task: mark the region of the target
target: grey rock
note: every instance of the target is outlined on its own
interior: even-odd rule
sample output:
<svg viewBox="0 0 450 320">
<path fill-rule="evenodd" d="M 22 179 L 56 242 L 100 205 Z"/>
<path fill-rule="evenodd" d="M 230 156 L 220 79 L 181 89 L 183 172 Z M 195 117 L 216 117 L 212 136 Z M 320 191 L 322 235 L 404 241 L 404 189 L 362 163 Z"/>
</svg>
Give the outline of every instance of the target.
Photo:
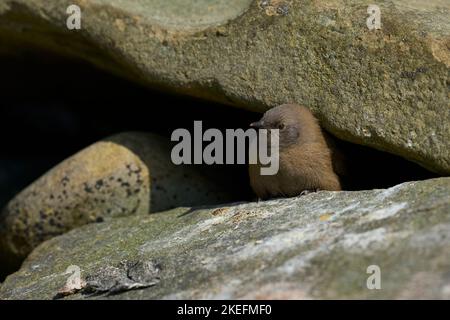
<svg viewBox="0 0 450 320">
<path fill-rule="evenodd" d="M 69 265 L 80 266 L 82 278 L 109 266 L 115 266 L 122 261 L 156 261 L 163 267 L 158 274 L 160 281 L 151 287 L 123 292 L 108 296 L 87 296 L 80 293 L 69 295 L 66 299 L 143 299 L 286 298 L 294 299 L 313 298 L 389 299 L 394 298 L 450 298 L 450 177 L 418 182 L 409 182 L 384 190 L 348 192 L 319 192 L 300 197 L 251 203 L 240 203 L 194 210 L 189 214 L 182 208 L 143 217 L 116 218 L 100 224 L 87 225 L 45 242 L 35 249 L 26 260 L 19 271 L 7 277 L 0 290 L 0 299 L 51 299 L 66 282 L 67 276 L 64 272 Z M 369 277 L 368 266 L 377 265 L 381 271 L 381 290 L 369 290 L 366 285 Z"/>
</svg>

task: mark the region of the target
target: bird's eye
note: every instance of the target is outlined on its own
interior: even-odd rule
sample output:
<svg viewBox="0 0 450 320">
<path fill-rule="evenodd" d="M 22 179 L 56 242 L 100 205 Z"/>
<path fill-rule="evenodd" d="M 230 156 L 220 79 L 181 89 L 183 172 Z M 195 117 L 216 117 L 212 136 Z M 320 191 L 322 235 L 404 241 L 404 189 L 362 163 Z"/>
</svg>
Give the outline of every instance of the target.
<svg viewBox="0 0 450 320">
<path fill-rule="evenodd" d="M 277 127 L 279 130 L 283 130 L 285 127 L 286 126 L 282 123 L 279 123 Z"/>
</svg>

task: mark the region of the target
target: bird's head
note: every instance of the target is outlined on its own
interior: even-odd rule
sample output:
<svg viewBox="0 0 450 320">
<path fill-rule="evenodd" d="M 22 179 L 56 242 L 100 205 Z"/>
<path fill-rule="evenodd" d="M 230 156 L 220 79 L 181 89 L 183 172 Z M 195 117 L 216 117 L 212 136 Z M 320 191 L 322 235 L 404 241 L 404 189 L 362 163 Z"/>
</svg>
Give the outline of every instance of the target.
<svg viewBox="0 0 450 320">
<path fill-rule="evenodd" d="M 317 121 L 309 110 L 302 106 L 294 104 L 285 104 L 273 108 L 267 111 L 259 121 L 250 124 L 251 127 L 257 129 L 268 129 L 266 130 L 278 129 L 279 137 L 279 142 L 280 148 L 286 148 L 292 145 L 306 141 L 311 139 L 314 131 L 318 125 Z"/>
</svg>

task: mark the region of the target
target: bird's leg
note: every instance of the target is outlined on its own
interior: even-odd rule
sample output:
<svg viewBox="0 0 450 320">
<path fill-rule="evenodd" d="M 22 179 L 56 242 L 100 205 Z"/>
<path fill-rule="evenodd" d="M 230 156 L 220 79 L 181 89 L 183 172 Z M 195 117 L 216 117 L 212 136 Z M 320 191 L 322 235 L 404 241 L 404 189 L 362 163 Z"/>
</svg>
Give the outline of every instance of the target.
<svg viewBox="0 0 450 320">
<path fill-rule="evenodd" d="M 313 193 L 321 190 L 319 189 L 315 189 L 311 190 L 304 190 L 298 195 L 300 196 L 309 195 L 307 194 Z"/>
</svg>

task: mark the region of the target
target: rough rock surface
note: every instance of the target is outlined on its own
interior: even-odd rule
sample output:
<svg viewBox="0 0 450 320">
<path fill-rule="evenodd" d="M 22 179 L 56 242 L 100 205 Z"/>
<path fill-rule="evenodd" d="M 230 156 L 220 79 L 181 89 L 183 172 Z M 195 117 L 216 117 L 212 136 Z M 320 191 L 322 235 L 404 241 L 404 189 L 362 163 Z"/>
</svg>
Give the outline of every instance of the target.
<svg viewBox="0 0 450 320">
<path fill-rule="evenodd" d="M 225 203 L 236 199 L 229 190 L 234 190 L 226 184 L 229 179 L 220 176 L 220 172 L 211 172 L 197 166 L 174 166 L 170 159 L 171 147 L 167 138 L 145 133 L 124 133 L 106 139 L 90 146 L 64 161 L 37 180 L 11 200 L 4 209 L 0 217 L 0 259 L 3 269 L 6 265 L 17 266 L 33 248 L 43 241 L 87 223 L 99 222 L 112 217 L 134 215 L 142 215 L 181 206 L 199 205 Z"/>
<path fill-rule="evenodd" d="M 157 298 L 370 298 L 450 298 L 450 178 L 441 178 L 419 182 L 409 182 L 384 190 L 349 192 L 320 192 L 301 197 L 254 203 L 233 204 L 228 206 L 197 210 L 184 215 L 188 208 L 181 208 L 144 217 L 117 218 L 103 223 L 87 225 L 45 242 L 33 251 L 20 270 L 7 278 L 0 289 L 0 299 L 51 299 L 66 282 L 68 276 L 65 271 L 69 265 L 80 266 L 82 279 L 125 261 L 151 261 L 159 266 L 158 278 L 159 282 L 148 288 L 122 292 L 116 295 L 90 296 L 78 293 L 65 298 L 85 298 L 134 299 Z M 369 290 L 366 285 L 368 277 L 367 268 L 375 264 L 381 269 L 381 290 Z"/>
<path fill-rule="evenodd" d="M 421 164 L 427 168 L 446 175 L 450 173 L 450 95 L 449 91 L 450 45 L 450 3 L 446 0 L 415 1 L 405 0 L 380 0 L 382 29 L 370 32 L 366 25 L 368 5 L 373 2 L 362 0 L 355 1 L 335 0 L 330 1 L 232 0 L 197 1 L 161 0 L 137 1 L 75 0 L 3 0 L 0 4 L 0 51 L 14 51 L 22 44 L 39 45 L 62 53 L 77 56 L 132 79 L 156 87 L 207 98 L 259 111 L 263 111 L 280 103 L 295 102 L 309 106 L 321 120 L 324 127 L 340 138 L 394 153 Z M 66 29 L 67 7 L 75 2 L 82 9 L 82 30 L 70 31 Z"/>
</svg>

